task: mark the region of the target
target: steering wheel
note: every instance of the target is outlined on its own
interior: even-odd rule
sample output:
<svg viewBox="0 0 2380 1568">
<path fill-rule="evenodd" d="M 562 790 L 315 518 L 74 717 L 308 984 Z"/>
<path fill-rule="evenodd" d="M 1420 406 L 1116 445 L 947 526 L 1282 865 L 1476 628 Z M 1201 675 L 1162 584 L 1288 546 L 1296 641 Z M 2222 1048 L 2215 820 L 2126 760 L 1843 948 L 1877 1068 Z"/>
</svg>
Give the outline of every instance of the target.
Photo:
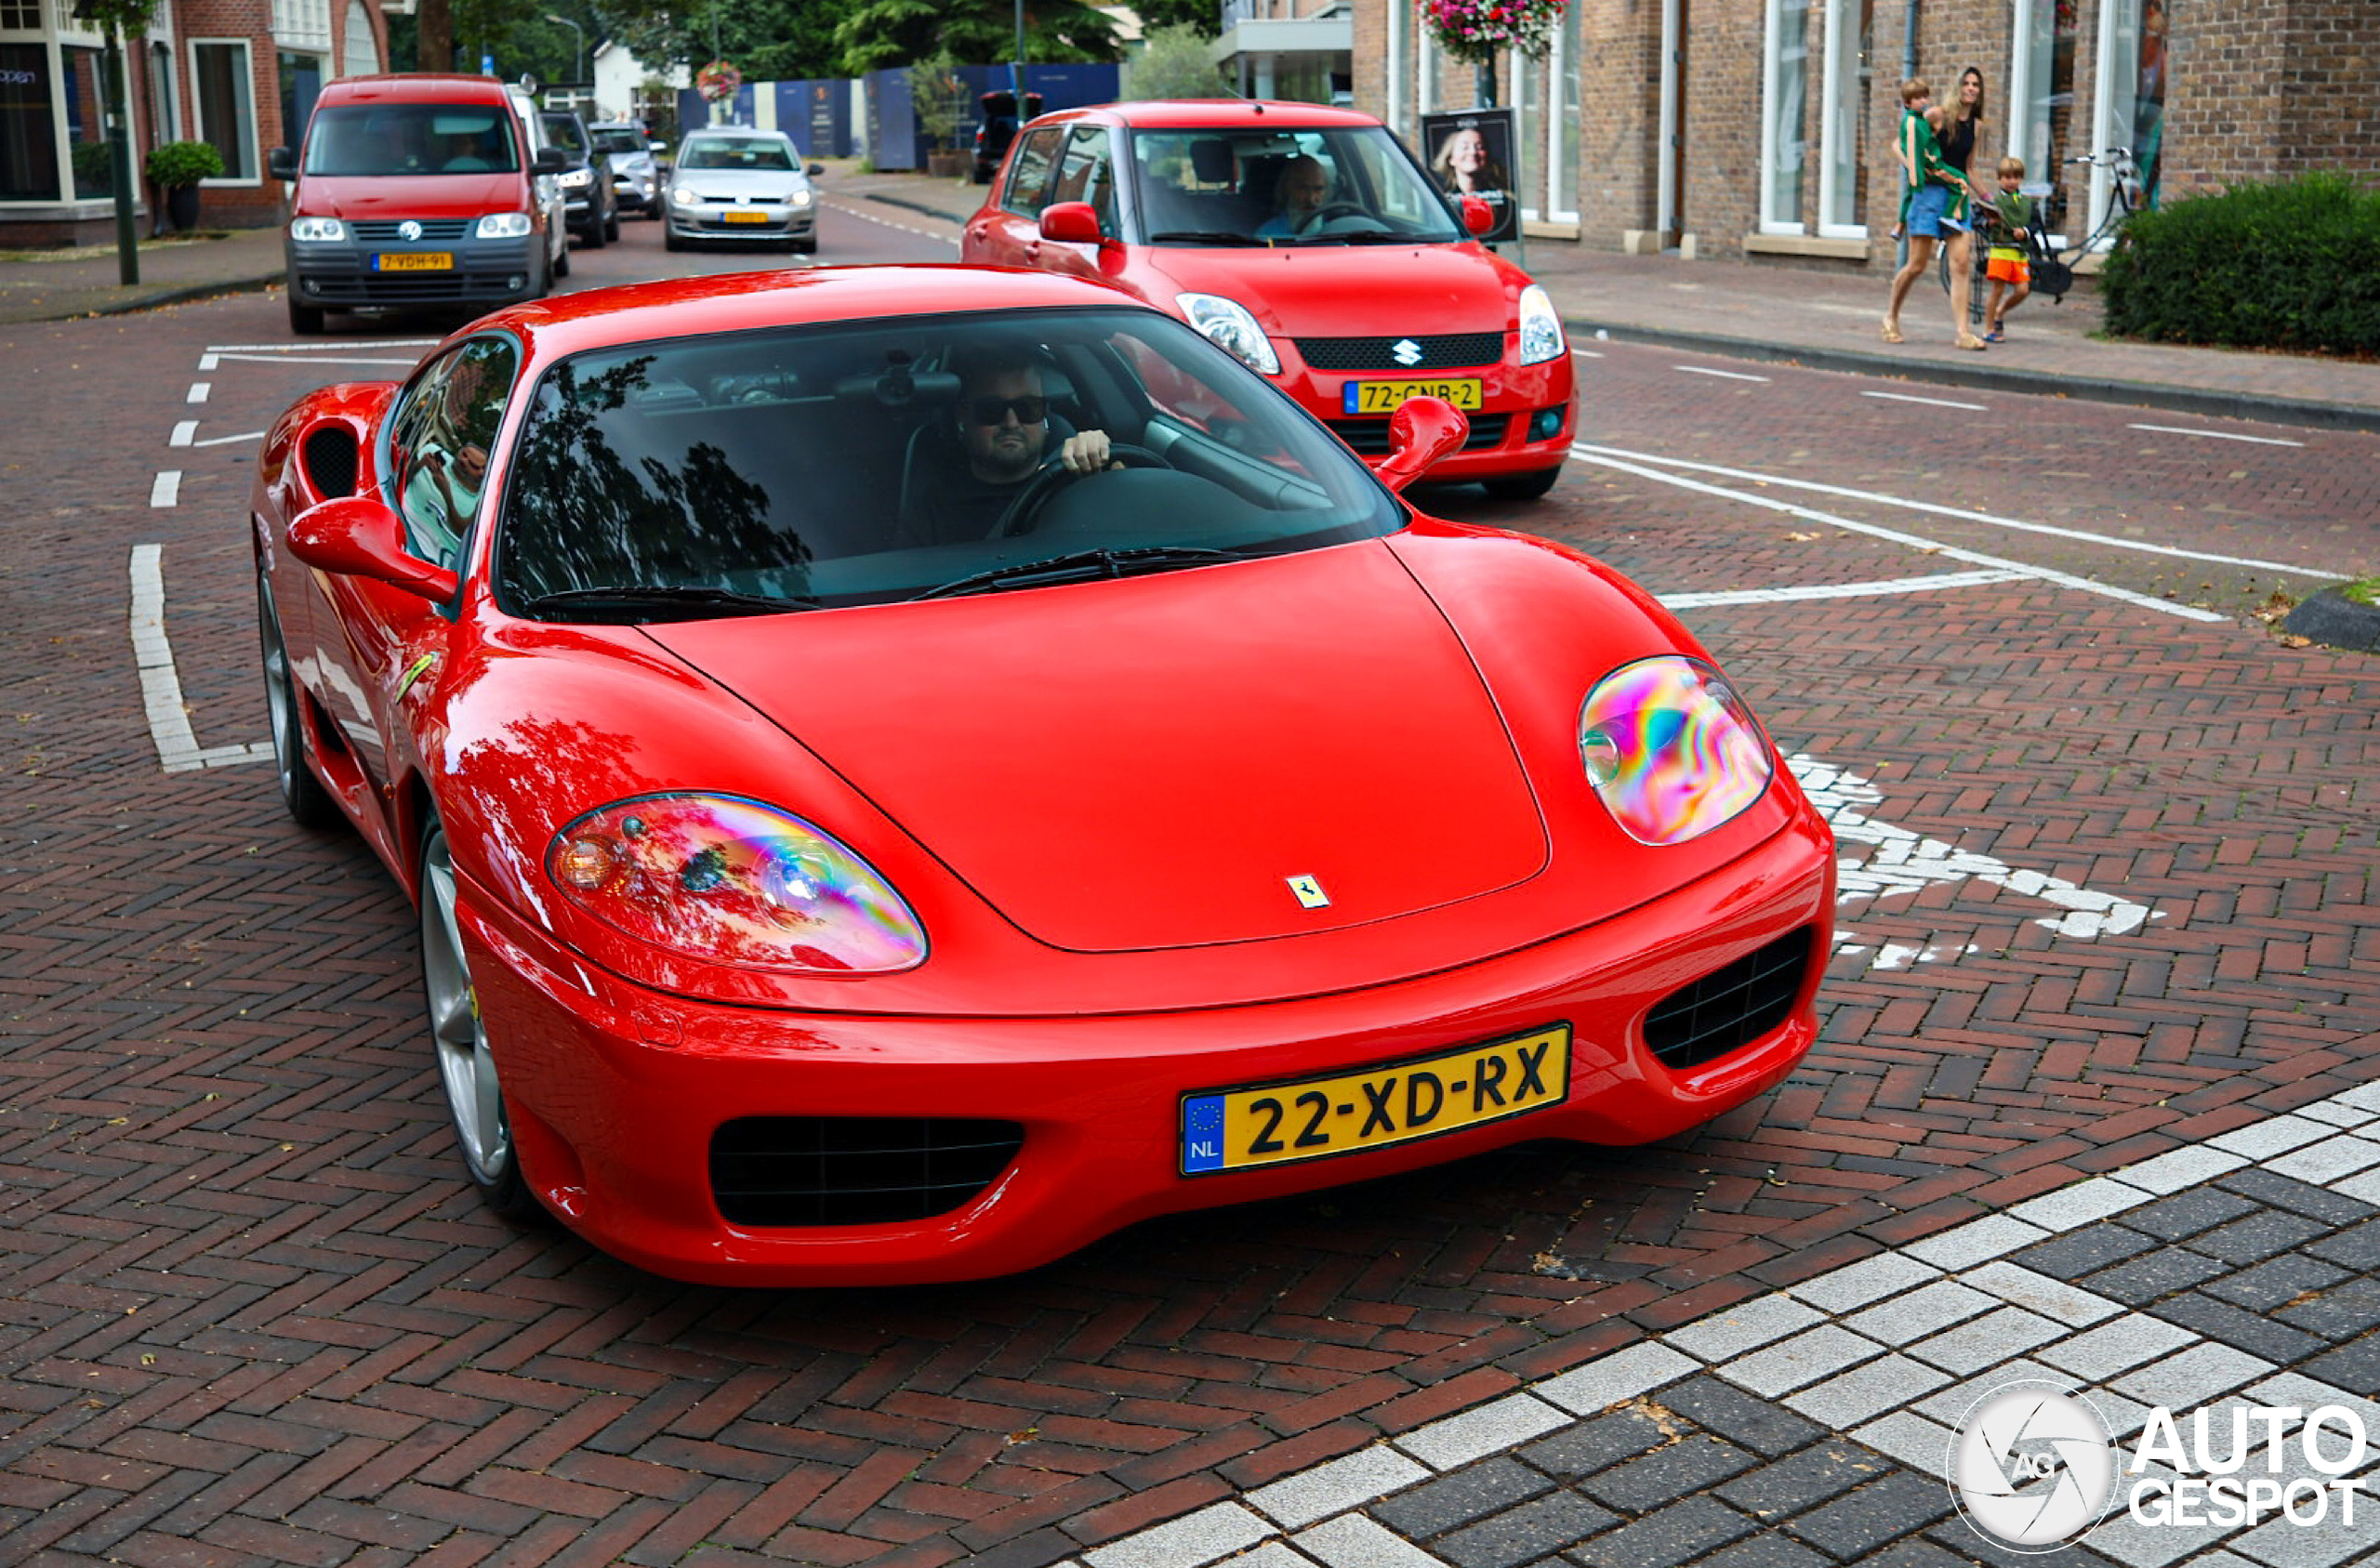
<svg viewBox="0 0 2380 1568">
<path fill-rule="evenodd" d="M 1347 217 L 1370 217 L 1369 209 L 1358 203 L 1341 201 L 1323 204 L 1306 217 L 1297 227 L 1297 233 L 1303 234 L 1314 231 L 1318 226 L 1334 218 Z"/>
<path fill-rule="evenodd" d="M 1108 465 L 1080 475 L 1066 469 L 1062 453 L 1047 457 L 1007 505 L 989 536 L 999 538 L 1030 532 L 1041 508 L 1062 486 L 1071 481 L 1110 471 Z M 1141 468 L 1171 468 L 1171 465 L 1153 450 L 1127 443 L 1116 442 L 1109 446 L 1108 463 Z"/>
</svg>

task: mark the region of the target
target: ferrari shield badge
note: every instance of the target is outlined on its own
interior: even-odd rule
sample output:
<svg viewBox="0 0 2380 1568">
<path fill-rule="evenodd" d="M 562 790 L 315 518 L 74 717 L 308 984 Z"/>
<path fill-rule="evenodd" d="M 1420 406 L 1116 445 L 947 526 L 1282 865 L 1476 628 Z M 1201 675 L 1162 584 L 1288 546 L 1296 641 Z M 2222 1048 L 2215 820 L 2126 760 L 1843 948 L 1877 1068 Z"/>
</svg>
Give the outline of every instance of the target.
<svg viewBox="0 0 2380 1568">
<path fill-rule="evenodd" d="M 1302 907 L 1309 909 L 1329 907 L 1330 901 L 1316 878 L 1311 876 L 1294 876 L 1287 878 L 1288 885 Z"/>
</svg>

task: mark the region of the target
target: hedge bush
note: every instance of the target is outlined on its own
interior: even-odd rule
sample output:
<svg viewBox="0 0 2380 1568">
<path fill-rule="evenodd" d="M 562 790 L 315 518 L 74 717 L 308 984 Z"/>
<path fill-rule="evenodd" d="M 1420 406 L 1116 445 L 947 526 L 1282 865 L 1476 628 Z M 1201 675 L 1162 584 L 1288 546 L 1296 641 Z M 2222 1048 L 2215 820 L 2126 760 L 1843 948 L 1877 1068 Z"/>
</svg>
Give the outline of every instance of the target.
<svg viewBox="0 0 2380 1568">
<path fill-rule="evenodd" d="M 2341 175 L 2319 172 L 2284 183 L 2246 185 L 2133 216 L 2101 275 L 2107 328 L 2121 336 L 2199 344 L 2360 354 L 2380 354 L 2380 194 Z"/>
</svg>

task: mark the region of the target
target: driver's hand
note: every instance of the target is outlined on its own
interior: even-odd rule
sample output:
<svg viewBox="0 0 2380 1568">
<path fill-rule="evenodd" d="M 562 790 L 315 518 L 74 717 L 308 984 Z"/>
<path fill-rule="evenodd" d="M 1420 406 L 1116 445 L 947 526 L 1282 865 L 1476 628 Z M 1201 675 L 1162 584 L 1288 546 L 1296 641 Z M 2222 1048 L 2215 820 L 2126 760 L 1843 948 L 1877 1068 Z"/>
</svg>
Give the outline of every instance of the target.
<svg viewBox="0 0 2380 1568">
<path fill-rule="evenodd" d="M 1110 459 L 1111 441 L 1103 429 L 1088 429 L 1068 437 L 1061 447 L 1060 455 L 1064 468 L 1071 474 L 1089 474 L 1107 466 Z"/>
</svg>

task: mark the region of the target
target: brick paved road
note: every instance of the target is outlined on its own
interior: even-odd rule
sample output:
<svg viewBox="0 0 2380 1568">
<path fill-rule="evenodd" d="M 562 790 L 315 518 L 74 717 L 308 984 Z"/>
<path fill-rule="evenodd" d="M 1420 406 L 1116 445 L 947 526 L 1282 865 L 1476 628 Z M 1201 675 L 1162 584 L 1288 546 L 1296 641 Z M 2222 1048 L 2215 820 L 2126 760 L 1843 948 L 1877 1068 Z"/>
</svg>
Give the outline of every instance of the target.
<svg viewBox="0 0 2380 1568">
<path fill-rule="evenodd" d="M 2064 1188 L 2356 1088 L 2380 1057 L 2380 922 L 2373 921 L 2380 665 L 2030 579 L 1846 601 L 1712 603 L 1690 612 L 1787 747 L 1828 770 L 1869 831 L 1844 846 L 1869 889 L 1829 975 L 1826 1042 L 1784 1090 L 1692 1138 L 1644 1151 L 1521 1150 L 1454 1170 L 1255 1210 L 1153 1222 L 1034 1275 L 980 1286 L 836 1294 L 699 1290 L 643 1278 L 548 1228 L 510 1229 L 478 1213 L 456 1178 L 417 1031 L 409 913 L 359 844 L 292 831 L 255 766 L 162 771 L 144 718 L 126 608 L 132 550 L 160 545 L 167 630 L 201 743 L 258 740 L 237 447 L 165 449 L 202 348 L 278 338 L 269 299 L 19 333 L 37 427 L 14 436 L 0 485 L 9 814 L 0 843 L 0 1198 L 9 1224 L 0 1324 L 0 1562 L 1046 1564 L 1261 1490 L 1703 1319 Z M 1932 1526 L 1943 1495 L 1887 1452 L 1761 1436 L 1796 1390 L 1730 1397 L 1725 1370 L 1634 1390 L 1672 1414 L 1655 1469 L 1630 1471 L 1642 1425 L 1591 1425 L 1569 1450 L 1501 1450 L 1369 1515 L 1455 1562 L 1454 1536 L 1520 1506 L 1544 1545 L 1593 1510 L 1725 1552 L 1773 1482 L 1800 1503 L 1764 1561 L 1857 1557 L 1872 1509 L 1914 1563 L 1982 1554 Z M 1633 477 L 1613 492 L 1581 472 L 1533 523 L 1588 542 L 1664 590 L 1865 580 L 1947 570 L 1911 547 L 1785 539 L 1800 523 Z M 2219 1344 L 2245 1314 L 2366 1357 L 2344 1220 L 2277 1252 L 2348 1273 L 2267 1312 L 2214 1272 L 2141 1301 L 2109 1283 L 2105 1298 Z M 304 372 L 227 362 L 197 434 L 255 429 Z M 2193 1233 L 2141 1229 L 2138 1216 L 2060 1231 L 2043 1272 L 2126 1268 L 2129 1235 L 2191 1251 Z M 2253 555 L 2303 545 L 2285 489 L 2348 449 L 2274 450 L 2273 481 L 2224 502 L 2273 518 Z M 1669 456 L 1822 448 L 1705 390 L 1710 442 L 1670 441 Z M 2058 889 L 2085 889 L 2154 916 L 2083 933 Z M 2198 507 L 2202 475 L 2144 471 L 2142 499 Z M 1861 453 L 1825 478 L 1891 490 L 1882 455 Z M 152 473 L 184 465 L 181 505 L 148 507 Z M 1658 451 L 1659 423 L 1600 438 Z M 2331 1379 L 2369 1394 L 2375 1377 L 2350 1360 Z M 1858 558 L 1801 571 L 1811 545 Z M 1645 379 L 1622 402 L 1679 395 Z"/>
</svg>

